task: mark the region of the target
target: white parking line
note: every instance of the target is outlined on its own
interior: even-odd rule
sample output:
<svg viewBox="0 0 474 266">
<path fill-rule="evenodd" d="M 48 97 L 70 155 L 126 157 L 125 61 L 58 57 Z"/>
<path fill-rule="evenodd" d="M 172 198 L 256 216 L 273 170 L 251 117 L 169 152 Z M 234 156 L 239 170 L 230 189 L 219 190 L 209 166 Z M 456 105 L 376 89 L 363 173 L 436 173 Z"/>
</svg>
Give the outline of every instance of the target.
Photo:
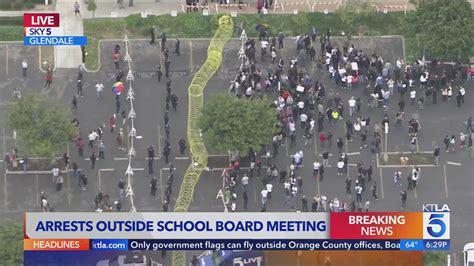
<svg viewBox="0 0 474 266">
<path fill-rule="evenodd" d="M 360 155 L 360 152 L 353 152 L 352 153 L 348 153 L 345 155 Z"/>
<path fill-rule="evenodd" d="M 187 157 L 175 157 L 175 160 L 187 160 L 190 158 L 186 156 Z"/>
<path fill-rule="evenodd" d="M 448 161 L 447 164 L 449 165 L 453 165 L 460 166 L 463 164 L 459 163 L 453 162 Z"/>
</svg>

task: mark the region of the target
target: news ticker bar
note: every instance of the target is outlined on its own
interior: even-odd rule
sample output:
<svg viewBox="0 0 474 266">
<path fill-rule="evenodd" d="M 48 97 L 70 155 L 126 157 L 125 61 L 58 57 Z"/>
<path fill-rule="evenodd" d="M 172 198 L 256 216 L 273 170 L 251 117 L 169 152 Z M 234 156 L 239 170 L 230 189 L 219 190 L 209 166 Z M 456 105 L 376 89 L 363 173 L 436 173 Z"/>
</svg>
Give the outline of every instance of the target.
<svg viewBox="0 0 474 266">
<path fill-rule="evenodd" d="M 450 240 L 422 240 L 418 239 L 412 240 L 331 240 L 317 239 L 313 240 L 309 239 L 250 239 L 170 239 L 166 240 L 150 239 L 81 239 L 24 239 L 24 250 L 43 250 L 53 251 L 68 250 L 72 251 L 87 250 L 99 251 L 118 250 L 138 250 L 145 251 L 168 250 L 349 250 L 400 250 L 411 251 L 434 250 L 450 250 Z"/>
</svg>

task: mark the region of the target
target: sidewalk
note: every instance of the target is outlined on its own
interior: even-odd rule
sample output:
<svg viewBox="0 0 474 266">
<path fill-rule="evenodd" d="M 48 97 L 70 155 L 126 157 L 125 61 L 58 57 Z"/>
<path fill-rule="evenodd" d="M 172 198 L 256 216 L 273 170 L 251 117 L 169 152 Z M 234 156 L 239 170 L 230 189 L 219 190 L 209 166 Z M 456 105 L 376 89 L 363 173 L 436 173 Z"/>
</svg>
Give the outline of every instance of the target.
<svg viewBox="0 0 474 266">
<path fill-rule="evenodd" d="M 75 0 L 58 0 L 56 4 L 56 12 L 60 13 L 60 23 L 62 31 L 62 36 L 83 36 L 83 28 L 82 17 L 75 16 L 74 11 L 74 4 Z M 55 64 L 56 68 L 76 68 L 82 63 L 82 59 L 81 50 L 80 46 L 55 46 Z M 86 7 L 81 4 L 81 13 L 86 12 Z"/>
</svg>

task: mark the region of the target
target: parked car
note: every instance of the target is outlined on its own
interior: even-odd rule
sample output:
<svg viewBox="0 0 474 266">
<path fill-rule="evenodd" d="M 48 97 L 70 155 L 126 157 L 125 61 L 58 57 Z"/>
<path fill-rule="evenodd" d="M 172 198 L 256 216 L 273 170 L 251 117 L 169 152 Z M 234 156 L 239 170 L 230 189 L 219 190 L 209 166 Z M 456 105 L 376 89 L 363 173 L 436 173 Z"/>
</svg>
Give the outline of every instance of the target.
<svg viewBox="0 0 474 266">
<path fill-rule="evenodd" d="M 464 259 L 464 266 L 474 266 L 474 242 L 470 242 L 472 243 L 467 243 L 464 247 L 463 251 Z"/>
</svg>

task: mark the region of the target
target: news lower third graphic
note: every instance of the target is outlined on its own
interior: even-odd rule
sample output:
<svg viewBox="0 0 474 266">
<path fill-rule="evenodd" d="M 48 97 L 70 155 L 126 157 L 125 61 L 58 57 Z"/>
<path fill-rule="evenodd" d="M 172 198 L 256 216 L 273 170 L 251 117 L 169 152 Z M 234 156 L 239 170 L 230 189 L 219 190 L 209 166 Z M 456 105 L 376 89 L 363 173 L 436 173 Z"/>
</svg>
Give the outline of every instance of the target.
<svg viewBox="0 0 474 266">
<path fill-rule="evenodd" d="M 445 206 L 430 205 L 423 208 L 424 212 L 384 212 L 362 213 L 339 212 L 325 213 L 256 213 L 251 217 L 238 213 L 169 213 L 165 215 L 158 213 L 25 213 L 25 234 L 24 247 L 25 251 L 83 250 L 129 251 L 184 250 L 378 250 L 450 250 L 449 229 L 449 207 Z"/>
<path fill-rule="evenodd" d="M 83 45 L 87 45 L 87 36 L 65 36 L 60 24 L 60 14 L 56 13 L 24 13 L 24 45 L 29 46 L 60 46 Z"/>
</svg>

